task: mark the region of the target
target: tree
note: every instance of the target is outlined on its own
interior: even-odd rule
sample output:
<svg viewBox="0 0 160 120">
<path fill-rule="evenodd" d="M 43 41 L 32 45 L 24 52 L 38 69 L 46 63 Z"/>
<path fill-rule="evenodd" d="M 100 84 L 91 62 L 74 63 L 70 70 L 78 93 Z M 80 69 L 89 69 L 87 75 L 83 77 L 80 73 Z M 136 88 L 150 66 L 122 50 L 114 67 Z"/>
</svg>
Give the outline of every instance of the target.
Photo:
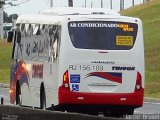
<svg viewBox="0 0 160 120">
<path fill-rule="evenodd" d="M 5 1 L 4 0 L 0 0 L 0 8 L 2 8 L 2 7 L 5 3 Z"/>
<path fill-rule="evenodd" d="M 8 22 L 8 18 L 9 20 L 8 15 L 6 12 L 5 12 L 3 12 L 3 19 L 4 23 Z"/>
<path fill-rule="evenodd" d="M 16 20 L 18 17 L 18 15 L 16 14 L 13 14 L 9 15 L 9 22 L 12 23 L 14 21 L 12 20 Z"/>
<path fill-rule="evenodd" d="M 5 12 L 4 11 L 3 16 L 4 23 L 12 23 L 14 19 L 15 21 L 18 17 L 18 15 L 17 14 L 13 14 L 9 15 Z"/>
<path fill-rule="evenodd" d="M 18 1 L 16 0 L 0 0 L 0 8 L 2 8 L 2 6 L 7 4 L 13 6 L 15 6 L 15 3 L 14 5 L 12 1 Z"/>
</svg>

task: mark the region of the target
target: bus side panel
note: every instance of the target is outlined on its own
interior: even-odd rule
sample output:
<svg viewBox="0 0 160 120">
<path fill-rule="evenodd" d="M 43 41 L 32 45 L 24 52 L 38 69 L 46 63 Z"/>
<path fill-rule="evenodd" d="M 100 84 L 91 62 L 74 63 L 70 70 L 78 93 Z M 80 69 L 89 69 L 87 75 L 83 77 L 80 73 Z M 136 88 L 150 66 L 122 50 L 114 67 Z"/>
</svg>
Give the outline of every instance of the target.
<svg viewBox="0 0 160 120">
<path fill-rule="evenodd" d="M 47 105 L 47 107 L 51 107 L 51 104 L 57 103 L 57 95 L 58 65 L 58 58 L 57 54 L 58 50 L 57 46 L 59 45 L 59 38 L 57 37 L 59 33 L 60 27 L 57 25 L 53 25 L 43 24 L 39 25 L 33 24 L 27 24 L 21 23 L 16 25 L 19 32 L 17 32 L 17 36 L 18 36 L 14 42 L 15 49 L 13 51 L 14 55 L 13 56 L 13 62 L 11 74 L 11 84 L 10 91 L 11 101 L 12 105 L 15 101 L 16 97 L 16 85 L 17 81 L 19 81 L 21 89 L 22 101 L 22 105 L 29 106 L 40 107 L 40 94 L 42 87 L 44 88 Z"/>
<path fill-rule="evenodd" d="M 46 108 L 51 107 L 51 105 L 57 103 L 57 93 L 56 95 L 57 87 L 57 64 L 53 63 L 41 62 L 32 62 L 31 67 L 32 68 L 30 74 L 30 83 L 28 89 L 30 94 L 27 94 L 27 89 L 23 89 L 22 87 L 22 99 L 23 105 L 30 105 L 36 107 L 40 107 L 40 92 L 42 83 L 44 84 L 44 88 L 46 100 Z M 26 99 L 29 98 L 31 95 L 31 99 L 30 100 Z"/>
<path fill-rule="evenodd" d="M 44 72 L 44 79 L 45 77 L 44 82 L 46 97 L 46 103 L 47 109 L 49 106 L 50 108 L 53 103 L 54 105 L 58 103 L 58 93 L 57 95 L 58 87 L 58 79 L 59 81 L 58 76 L 59 75 L 58 72 L 59 74 L 58 70 L 59 72 L 58 65 L 59 67 L 58 63 L 54 63 L 50 62 L 52 63 L 45 63 Z"/>
</svg>

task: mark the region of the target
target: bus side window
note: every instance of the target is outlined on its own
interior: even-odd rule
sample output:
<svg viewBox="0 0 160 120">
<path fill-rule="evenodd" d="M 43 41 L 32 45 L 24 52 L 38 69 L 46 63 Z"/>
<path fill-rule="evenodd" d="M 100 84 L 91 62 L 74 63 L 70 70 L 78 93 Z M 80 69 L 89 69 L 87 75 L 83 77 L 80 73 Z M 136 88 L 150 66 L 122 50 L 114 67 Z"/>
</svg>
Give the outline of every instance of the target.
<svg viewBox="0 0 160 120">
<path fill-rule="evenodd" d="M 23 59 L 23 51 L 24 47 L 22 42 L 23 42 L 21 37 L 25 35 L 25 30 L 24 32 L 25 24 L 21 24 L 21 25 L 17 27 L 17 29 L 15 33 L 15 39 L 14 37 L 15 41 L 14 39 L 15 43 L 15 48 L 14 52 L 15 50 L 14 55 L 14 59 Z"/>
<path fill-rule="evenodd" d="M 60 45 L 60 41 L 61 27 L 57 25 L 55 25 L 48 31 L 50 31 L 49 34 L 50 35 L 52 36 L 50 42 L 50 50 L 51 48 L 50 53 L 50 58 L 49 56 L 50 59 L 49 60 L 53 62 L 57 62 L 56 63 L 58 62 L 59 52 Z"/>
<path fill-rule="evenodd" d="M 13 33 L 13 46 L 12 55 L 12 59 L 16 58 L 15 57 L 14 53 L 15 54 L 16 41 L 17 32 L 16 29 Z"/>
<path fill-rule="evenodd" d="M 33 35 L 40 35 L 40 25 L 36 25 L 33 32 Z"/>
<path fill-rule="evenodd" d="M 59 59 L 60 49 L 61 35 L 61 26 L 58 26 L 58 29 L 56 35 L 57 33 L 57 42 L 56 55 L 57 61 L 58 59 L 59 61 L 58 57 Z"/>
</svg>

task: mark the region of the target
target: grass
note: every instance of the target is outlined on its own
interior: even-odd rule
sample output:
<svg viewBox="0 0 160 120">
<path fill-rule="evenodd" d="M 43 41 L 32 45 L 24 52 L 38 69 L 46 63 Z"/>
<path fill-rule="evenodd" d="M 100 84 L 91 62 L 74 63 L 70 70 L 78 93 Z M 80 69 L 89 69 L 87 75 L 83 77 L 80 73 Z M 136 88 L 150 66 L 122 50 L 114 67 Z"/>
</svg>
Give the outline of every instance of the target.
<svg viewBox="0 0 160 120">
<path fill-rule="evenodd" d="M 9 76 L 10 70 L 11 56 L 11 43 L 8 43 L 4 40 L 0 40 L 0 83 L 9 83 L 9 77 L 10 75 Z"/>
<path fill-rule="evenodd" d="M 144 37 L 145 55 L 145 96 L 160 98 L 160 15 L 158 14 L 160 11 L 160 0 L 152 0 L 152 1 L 142 5 L 138 5 L 129 9 L 122 11 L 122 15 L 137 17 L 141 19 L 143 23 L 144 31 Z"/>
</svg>

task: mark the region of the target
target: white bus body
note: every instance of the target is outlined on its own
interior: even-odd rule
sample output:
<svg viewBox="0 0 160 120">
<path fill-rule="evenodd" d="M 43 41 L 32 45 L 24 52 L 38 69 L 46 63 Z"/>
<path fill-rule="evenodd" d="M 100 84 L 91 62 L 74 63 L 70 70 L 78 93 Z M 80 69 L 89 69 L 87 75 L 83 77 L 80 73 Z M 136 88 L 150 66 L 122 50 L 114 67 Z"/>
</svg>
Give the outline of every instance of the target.
<svg viewBox="0 0 160 120">
<path fill-rule="evenodd" d="M 44 108 L 49 108 L 54 106 L 54 110 L 72 111 L 85 113 L 98 114 L 98 112 L 103 112 L 104 114 L 111 113 L 118 115 L 123 114 L 132 114 L 135 108 L 143 106 L 144 84 L 144 58 L 143 35 L 142 24 L 140 19 L 136 18 L 121 16 L 117 13 L 110 10 L 102 9 L 76 9 L 68 9 L 62 8 L 58 10 L 47 10 L 38 15 L 21 16 L 17 19 L 16 26 L 17 30 L 14 34 L 12 58 L 11 78 L 10 95 L 10 100 L 12 104 L 16 103 L 24 106 L 28 106 Z"/>
</svg>

